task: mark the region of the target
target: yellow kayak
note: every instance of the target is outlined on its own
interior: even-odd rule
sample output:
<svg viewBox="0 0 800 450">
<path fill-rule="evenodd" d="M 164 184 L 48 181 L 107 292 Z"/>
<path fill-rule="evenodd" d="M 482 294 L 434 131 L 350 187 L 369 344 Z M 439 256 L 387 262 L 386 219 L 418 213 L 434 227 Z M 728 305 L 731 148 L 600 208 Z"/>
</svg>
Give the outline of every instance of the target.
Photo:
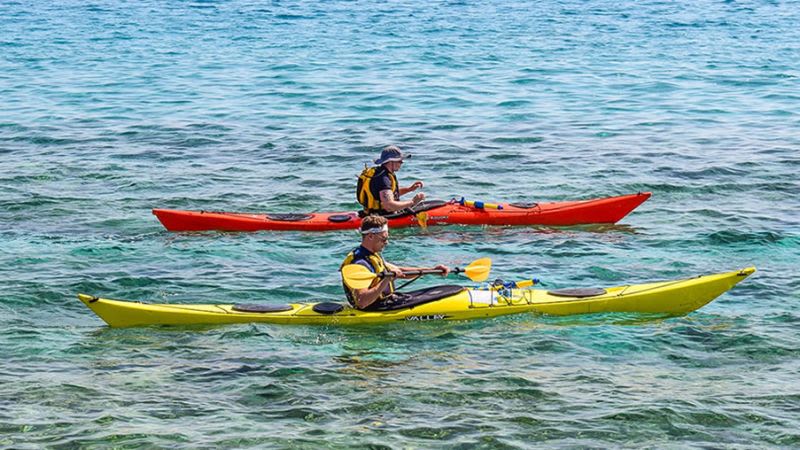
<svg viewBox="0 0 800 450">
<path fill-rule="evenodd" d="M 334 325 L 353 325 L 386 323 L 400 321 L 466 320 L 532 312 L 551 315 L 571 315 L 613 312 L 683 314 L 693 311 L 712 301 L 756 271 L 754 266 L 742 270 L 678 280 L 605 288 L 548 290 L 538 289 L 477 289 L 454 286 L 442 286 L 415 291 L 392 309 L 377 311 L 359 311 L 345 304 L 327 302 L 278 305 L 189 304 L 154 304 L 106 299 L 78 293 L 78 298 L 111 327 L 132 327 L 137 326 L 254 323 Z"/>
</svg>

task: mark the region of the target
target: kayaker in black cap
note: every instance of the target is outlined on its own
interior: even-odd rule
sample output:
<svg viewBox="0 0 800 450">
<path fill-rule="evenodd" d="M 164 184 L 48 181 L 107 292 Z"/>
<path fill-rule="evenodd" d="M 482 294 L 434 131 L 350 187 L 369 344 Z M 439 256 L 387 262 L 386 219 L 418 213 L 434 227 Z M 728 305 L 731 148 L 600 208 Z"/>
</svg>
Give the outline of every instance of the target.
<svg viewBox="0 0 800 450">
<path fill-rule="evenodd" d="M 416 181 L 408 187 L 400 188 L 395 174 L 401 167 L 404 159 L 410 157 L 410 154 L 403 154 L 399 147 L 390 145 L 383 149 L 379 158 L 374 161 L 376 166 L 364 169 L 359 177 L 356 194 L 359 202 L 364 208 L 364 215 L 375 214 L 384 215 L 414 206 L 425 199 L 425 194 L 420 192 L 415 195 L 412 200 L 401 201 L 400 197 L 423 187 L 423 181 Z"/>
<path fill-rule="evenodd" d="M 416 270 L 429 270 L 425 268 L 399 267 L 385 261 L 379 253 L 387 246 L 389 235 L 388 220 L 384 217 L 375 215 L 371 215 L 364 218 L 360 226 L 361 240 L 361 245 L 349 253 L 339 269 L 349 264 L 361 264 L 373 273 L 391 272 L 394 276 L 387 276 L 376 279 L 370 287 L 362 289 L 350 289 L 343 281 L 343 285 L 348 301 L 355 307 L 359 309 L 365 309 L 379 305 L 381 301 L 388 299 L 394 292 L 394 278 L 407 278 L 402 272 Z M 437 265 L 433 269 L 442 270 L 442 276 L 447 276 L 451 270 L 446 265 Z"/>
</svg>

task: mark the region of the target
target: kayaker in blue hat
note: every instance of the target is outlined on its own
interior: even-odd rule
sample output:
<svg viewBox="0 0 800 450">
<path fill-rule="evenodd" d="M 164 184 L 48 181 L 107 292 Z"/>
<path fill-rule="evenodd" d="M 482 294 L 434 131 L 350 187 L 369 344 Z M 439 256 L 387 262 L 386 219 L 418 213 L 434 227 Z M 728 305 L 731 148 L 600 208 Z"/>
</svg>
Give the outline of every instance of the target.
<svg viewBox="0 0 800 450">
<path fill-rule="evenodd" d="M 426 268 L 406 267 L 399 267 L 385 261 L 380 253 L 387 245 L 389 237 L 388 221 L 384 216 L 370 215 L 363 219 L 360 227 L 361 239 L 361 245 L 348 254 L 342 264 L 340 269 L 349 264 L 357 264 L 362 265 L 374 273 L 378 274 L 387 271 L 394 275 L 376 279 L 370 287 L 363 289 L 350 289 L 343 281 L 343 285 L 348 301 L 358 309 L 366 309 L 379 306 L 382 301 L 389 300 L 394 292 L 394 278 L 407 278 L 403 271 L 422 270 L 430 270 Z M 442 271 L 442 276 L 447 276 L 450 271 L 449 267 L 442 265 L 437 265 L 433 269 Z"/>
<path fill-rule="evenodd" d="M 416 181 L 408 187 L 400 187 L 395 174 L 402 166 L 404 159 L 410 157 L 409 153 L 404 155 L 398 146 L 390 145 L 383 149 L 379 158 L 374 161 L 375 167 L 366 167 L 359 176 L 356 194 L 359 202 L 364 208 L 364 215 L 375 214 L 384 215 L 414 206 L 425 199 L 425 193 L 419 192 L 411 200 L 402 201 L 400 197 L 423 187 L 423 181 Z"/>
</svg>

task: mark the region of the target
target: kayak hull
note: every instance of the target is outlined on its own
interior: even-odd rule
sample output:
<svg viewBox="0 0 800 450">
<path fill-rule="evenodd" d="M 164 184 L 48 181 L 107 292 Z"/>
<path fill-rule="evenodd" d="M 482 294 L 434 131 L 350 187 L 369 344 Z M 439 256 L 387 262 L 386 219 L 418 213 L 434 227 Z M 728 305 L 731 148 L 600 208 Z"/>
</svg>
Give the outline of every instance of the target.
<svg viewBox="0 0 800 450">
<path fill-rule="evenodd" d="M 402 321 L 463 320 L 488 318 L 521 313 L 535 313 L 562 316 L 613 312 L 666 314 L 675 315 L 686 314 L 707 304 L 753 273 L 757 269 L 750 267 L 737 271 L 703 276 L 687 279 L 606 288 L 604 294 L 587 297 L 572 297 L 553 294 L 543 289 L 514 289 L 504 295 L 489 289 L 468 289 L 444 298 L 408 308 L 389 311 L 362 311 L 346 306 L 338 313 L 324 314 L 314 311 L 314 303 L 289 304 L 287 311 L 260 313 L 235 311 L 232 304 L 154 304 L 106 299 L 78 293 L 80 300 L 111 327 L 129 327 L 153 325 L 187 325 L 253 323 L 313 325 L 355 325 L 388 323 Z"/>
<path fill-rule="evenodd" d="M 445 225 L 477 225 L 528 226 L 532 225 L 555 226 L 569 226 L 585 224 L 612 224 L 619 221 L 651 196 L 650 191 L 635 194 L 578 201 L 539 203 L 529 207 L 519 207 L 508 204 L 500 204 L 504 209 L 482 209 L 463 205 L 453 202 L 425 211 L 423 215 L 410 215 L 389 219 L 389 226 L 393 228 Z M 195 211 L 164 209 L 153 209 L 153 213 L 168 231 L 261 231 L 265 230 L 284 231 L 327 231 L 359 228 L 361 221 L 356 212 L 299 214 L 293 215 Z"/>
</svg>

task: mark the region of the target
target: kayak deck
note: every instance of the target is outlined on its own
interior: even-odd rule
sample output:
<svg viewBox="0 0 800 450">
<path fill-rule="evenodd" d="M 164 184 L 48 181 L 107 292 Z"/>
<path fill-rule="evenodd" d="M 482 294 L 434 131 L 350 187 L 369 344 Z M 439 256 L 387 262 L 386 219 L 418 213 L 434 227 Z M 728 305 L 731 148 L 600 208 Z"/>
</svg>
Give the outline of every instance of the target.
<svg viewBox="0 0 800 450">
<path fill-rule="evenodd" d="M 650 191 L 634 194 L 577 201 L 519 204 L 500 204 L 504 209 L 484 209 L 462 205 L 457 202 L 445 202 L 419 213 L 414 213 L 388 219 L 391 228 L 456 224 L 461 225 L 500 225 L 523 226 L 527 225 L 568 226 L 587 224 L 612 224 L 619 221 L 651 196 Z M 293 214 L 263 214 L 154 209 L 153 213 L 168 231 L 261 231 L 265 230 L 284 231 L 326 231 L 359 228 L 361 220 L 356 212 Z"/>
<path fill-rule="evenodd" d="M 249 323 L 253 322 L 283 324 L 352 325 L 386 323 L 400 321 L 465 320 L 531 312 L 552 315 L 571 315 L 616 312 L 676 314 L 684 314 L 695 310 L 710 302 L 756 271 L 750 266 L 742 270 L 678 280 L 606 288 L 602 294 L 586 297 L 555 295 L 550 291 L 539 289 L 516 289 L 503 293 L 489 289 L 468 289 L 448 297 L 412 307 L 390 311 L 362 311 L 346 306 L 340 311 L 332 314 L 317 313 L 314 309 L 315 303 L 301 303 L 286 305 L 284 311 L 258 313 L 238 311 L 230 304 L 154 304 L 106 299 L 78 293 L 80 300 L 111 327 L 127 327 L 153 325 L 184 325 Z"/>
</svg>

